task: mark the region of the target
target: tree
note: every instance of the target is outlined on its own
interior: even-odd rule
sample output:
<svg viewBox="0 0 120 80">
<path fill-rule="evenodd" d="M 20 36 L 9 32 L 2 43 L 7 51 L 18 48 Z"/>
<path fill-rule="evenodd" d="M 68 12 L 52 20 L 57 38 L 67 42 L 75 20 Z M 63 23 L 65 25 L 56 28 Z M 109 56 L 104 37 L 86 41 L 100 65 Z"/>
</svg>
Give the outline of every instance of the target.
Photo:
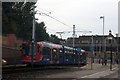
<svg viewBox="0 0 120 80">
<path fill-rule="evenodd" d="M 14 2 L 3 2 L 2 5 L 3 9 L 2 14 L 2 22 L 3 26 L 2 24 L 3 28 L 2 33 L 5 34 L 13 33 L 17 35 L 17 37 L 19 37 L 25 39 L 30 39 L 32 34 L 31 35 L 32 31 L 32 22 L 33 16 L 32 18 L 33 12 L 30 11 L 32 10 L 31 7 L 36 4 L 32 2 L 27 2 L 24 7 L 25 8 L 22 8 L 23 4 L 23 2 L 18 2 L 20 3 Z"/>
<path fill-rule="evenodd" d="M 49 41 L 57 44 L 60 44 L 60 39 L 55 35 L 53 35 L 51 34 Z"/>
<path fill-rule="evenodd" d="M 44 22 L 40 22 L 42 23 L 36 23 L 36 35 L 35 33 L 36 37 L 36 41 L 48 41 L 49 39 L 49 35 L 46 31 L 46 27 L 43 26 L 45 26 Z"/>
<path fill-rule="evenodd" d="M 2 34 L 8 34 L 12 33 L 17 35 L 16 36 L 23 39 L 24 40 L 31 40 L 32 36 L 32 32 L 33 20 L 33 9 L 32 7 L 36 4 L 32 2 L 27 2 L 24 6 L 23 8 L 23 4 L 25 3 L 21 2 L 3 2 L 2 5 Z M 45 23 L 43 22 L 40 23 L 36 22 L 36 23 L 35 27 L 36 25 L 35 38 L 36 36 L 35 40 L 38 41 L 50 41 L 54 43 L 59 43 L 59 38 L 55 35 L 53 35 L 49 36 L 49 35 L 46 31 Z"/>
</svg>

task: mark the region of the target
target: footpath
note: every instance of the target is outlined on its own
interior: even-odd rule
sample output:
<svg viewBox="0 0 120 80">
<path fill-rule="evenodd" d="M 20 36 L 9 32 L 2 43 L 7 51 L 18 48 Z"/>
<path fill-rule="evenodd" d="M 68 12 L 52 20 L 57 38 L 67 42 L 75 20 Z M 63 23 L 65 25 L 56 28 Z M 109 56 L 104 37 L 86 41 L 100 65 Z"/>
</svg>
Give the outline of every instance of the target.
<svg viewBox="0 0 120 80">
<path fill-rule="evenodd" d="M 111 78 L 118 78 L 119 77 L 118 73 L 119 75 L 118 71 L 119 69 L 117 64 L 112 65 L 112 70 L 110 70 L 110 64 L 104 65 L 96 63 L 94 63 L 93 62 L 92 67 L 91 69 L 91 64 L 87 64 L 87 65 L 81 68 L 86 69 L 85 71 L 87 71 L 85 73 L 86 75 L 79 78 L 110 78 L 110 77 L 105 77 L 108 76 L 109 76 L 113 74 L 117 74 L 113 76 Z"/>
<path fill-rule="evenodd" d="M 85 66 L 80 68 L 80 69 L 77 70 L 79 71 L 70 72 L 62 73 L 54 74 L 46 76 L 46 78 L 71 78 L 77 80 L 77 79 L 86 78 L 98 78 L 96 79 L 103 78 L 108 78 L 110 77 L 105 77 L 113 74 L 116 74 L 112 77 L 110 78 L 118 78 L 119 77 L 118 72 L 118 65 L 116 64 L 112 65 L 112 70 L 110 70 L 110 64 L 107 64 L 106 66 L 95 62 L 95 63 L 92 64 L 92 68 L 91 69 L 91 64 L 89 63 Z M 45 79 L 45 76 L 44 77 Z"/>
</svg>

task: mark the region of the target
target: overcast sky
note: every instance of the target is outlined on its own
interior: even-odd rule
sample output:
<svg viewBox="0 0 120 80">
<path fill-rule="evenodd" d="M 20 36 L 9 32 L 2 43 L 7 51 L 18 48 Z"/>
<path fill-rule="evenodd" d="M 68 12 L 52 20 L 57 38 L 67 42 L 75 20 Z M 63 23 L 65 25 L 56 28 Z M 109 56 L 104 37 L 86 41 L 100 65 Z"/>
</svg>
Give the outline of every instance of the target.
<svg viewBox="0 0 120 80">
<path fill-rule="evenodd" d="M 86 35 L 90 34 L 97 35 L 101 35 L 103 34 L 102 19 L 100 19 L 100 16 L 105 16 L 105 34 L 108 34 L 108 32 L 111 28 L 113 34 L 119 33 L 118 32 L 118 1 L 120 0 L 38 0 L 36 6 L 37 4 L 37 10 L 38 10 L 51 16 L 60 21 L 64 23 L 64 24 L 61 23 L 53 19 L 48 16 L 42 15 L 38 15 L 37 13 L 36 18 L 40 19 L 37 21 L 41 22 L 44 21 L 47 28 L 46 28 L 48 33 L 51 34 L 55 34 L 59 37 L 60 37 L 56 32 L 67 31 L 71 31 L 73 30 L 72 28 L 74 24 L 76 27 L 76 31 L 92 31 L 92 33 L 84 33 L 76 32 L 77 36 L 82 35 Z M 64 38 L 71 37 L 72 35 L 72 33 L 66 33 L 61 36 Z M 51 12 L 51 14 L 48 13 Z M 67 24 L 69 26 L 66 26 Z M 66 25 L 64 25 L 65 23 Z"/>
</svg>

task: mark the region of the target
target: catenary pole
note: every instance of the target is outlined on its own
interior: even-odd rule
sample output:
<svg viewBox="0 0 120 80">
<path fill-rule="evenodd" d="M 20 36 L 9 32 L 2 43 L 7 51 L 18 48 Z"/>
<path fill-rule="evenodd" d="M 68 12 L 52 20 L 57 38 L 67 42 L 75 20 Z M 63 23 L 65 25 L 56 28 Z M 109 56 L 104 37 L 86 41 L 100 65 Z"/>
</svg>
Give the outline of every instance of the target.
<svg viewBox="0 0 120 80">
<path fill-rule="evenodd" d="M 35 6 L 33 6 L 33 22 L 32 35 L 32 68 L 34 64 L 34 59 L 35 47 L 35 10 L 34 12 Z"/>
</svg>

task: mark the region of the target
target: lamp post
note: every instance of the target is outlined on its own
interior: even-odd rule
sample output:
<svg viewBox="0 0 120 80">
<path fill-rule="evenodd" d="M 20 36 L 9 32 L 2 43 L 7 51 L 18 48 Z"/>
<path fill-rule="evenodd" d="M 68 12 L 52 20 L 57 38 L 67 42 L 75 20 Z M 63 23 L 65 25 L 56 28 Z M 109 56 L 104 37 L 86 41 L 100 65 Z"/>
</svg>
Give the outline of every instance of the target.
<svg viewBox="0 0 120 80">
<path fill-rule="evenodd" d="M 91 45 L 91 71 L 92 69 L 92 63 L 94 63 L 94 51 L 93 40 L 93 36 L 92 34 Z"/>
<path fill-rule="evenodd" d="M 111 59 L 110 64 L 110 70 L 112 70 L 112 39 L 113 39 L 111 35 L 111 30 L 109 31 L 109 35 L 108 39 L 110 43 L 110 61 Z"/>
<path fill-rule="evenodd" d="M 90 45 L 90 50 L 91 54 L 90 55 L 91 59 L 90 57 L 91 61 L 90 59 L 91 71 L 92 69 L 92 63 L 94 63 L 94 50 L 93 39 L 93 35 L 91 36 Z"/>
<path fill-rule="evenodd" d="M 105 38 L 105 49 L 104 47 L 105 56 L 104 54 L 105 60 L 105 65 L 107 65 L 107 59 L 106 48 L 107 44 L 106 46 L 106 39 L 108 38 Z"/>
<path fill-rule="evenodd" d="M 75 25 L 73 25 L 73 50 L 75 45 L 74 44 L 75 32 Z"/>
<path fill-rule="evenodd" d="M 100 58 L 101 48 L 101 41 L 99 39 L 99 65 L 101 61 L 100 62 Z"/>
<path fill-rule="evenodd" d="M 103 19 L 103 37 L 102 41 L 103 39 L 102 46 L 102 53 L 103 51 L 102 58 L 102 66 L 105 62 L 105 58 L 104 47 L 104 16 L 100 16 L 100 19 Z"/>
<path fill-rule="evenodd" d="M 116 59 L 117 65 L 119 63 L 118 61 L 119 57 L 118 59 L 119 54 L 118 56 L 118 49 L 119 51 L 118 46 L 118 34 L 116 34 L 116 42 L 117 46 L 116 44 L 117 48 L 116 55 Z"/>
</svg>

